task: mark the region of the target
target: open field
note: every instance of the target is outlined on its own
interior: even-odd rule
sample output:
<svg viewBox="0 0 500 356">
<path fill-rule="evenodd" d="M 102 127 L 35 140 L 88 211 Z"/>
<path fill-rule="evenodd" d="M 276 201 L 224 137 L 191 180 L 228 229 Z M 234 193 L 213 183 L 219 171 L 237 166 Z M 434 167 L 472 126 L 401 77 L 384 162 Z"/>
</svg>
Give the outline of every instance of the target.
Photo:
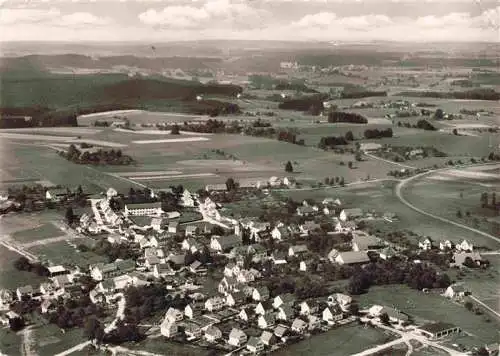
<svg viewBox="0 0 500 356">
<path fill-rule="evenodd" d="M 489 218 L 495 218 L 495 210 L 481 207 L 480 197 L 483 192 L 491 193 L 500 189 L 500 180 L 498 174 L 494 173 L 497 166 L 484 166 L 492 168 L 489 170 L 475 170 L 473 167 L 465 170 L 449 170 L 427 176 L 422 180 L 418 180 L 412 183 L 402 191 L 406 199 L 417 207 L 429 212 L 463 224 L 478 228 L 497 236 L 500 236 L 500 231 L 497 223 L 489 221 Z M 462 217 L 458 217 L 458 211 L 462 213 Z M 471 217 L 467 216 L 468 211 Z"/>
<path fill-rule="evenodd" d="M 4 353 L 4 355 L 13 356 L 21 356 L 21 336 L 7 328 L 0 328 L 0 351 Z"/>
<path fill-rule="evenodd" d="M 498 341 L 498 335 L 497 331 L 500 326 L 500 321 L 490 318 L 489 322 L 481 315 L 476 315 L 465 310 L 464 306 L 449 300 L 437 294 L 432 293 L 428 294 L 415 290 L 413 290 L 405 286 L 395 285 L 391 286 L 371 287 L 368 293 L 359 296 L 358 298 L 361 308 L 370 306 L 374 304 L 393 306 L 399 310 L 412 316 L 417 323 L 424 323 L 430 321 L 445 321 L 456 325 L 463 329 L 469 336 L 461 337 L 459 342 L 465 344 L 474 345 L 479 345 L 491 343 Z"/>
<path fill-rule="evenodd" d="M 124 345 L 131 350 L 137 350 L 144 351 L 161 355 L 191 356 L 208 356 L 210 353 L 210 351 L 202 348 L 187 344 L 181 344 L 169 341 L 162 336 L 152 339 L 152 338 L 141 342 L 130 345 Z"/>
<path fill-rule="evenodd" d="M 83 337 L 83 331 L 77 328 L 68 330 L 63 334 L 59 328 L 55 325 L 46 325 L 42 327 L 39 327 L 33 330 L 33 337 L 35 341 L 35 345 L 34 348 L 40 356 L 50 356 L 64 351 L 86 340 Z"/>
<path fill-rule="evenodd" d="M 34 273 L 22 271 L 18 271 L 18 270 L 14 268 L 13 263 L 20 255 L 14 252 L 9 250 L 2 245 L 0 248 L 0 289 L 4 288 L 9 289 L 14 289 L 20 286 L 30 284 L 36 286 L 40 283 L 46 279 L 41 277 L 40 277 Z"/>
<path fill-rule="evenodd" d="M 20 243 L 31 242 L 44 239 L 56 237 L 65 235 L 63 234 L 65 233 L 51 223 L 46 223 L 31 229 L 19 231 L 15 232 L 12 237 L 15 240 Z"/>
<path fill-rule="evenodd" d="M 298 355 L 333 356 L 350 355 L 364 350 L 377 345 L 382 344 L 395 339 L 393 335 L 388 335 L 385 331 L 378 329 L 366 329 L 358 325 L 346 325 L 331 330 L 325 333 L 319 334 L 298 343 L 294 344 L 274 353 L 279 356 L 285 356 Z"/>
</svg>

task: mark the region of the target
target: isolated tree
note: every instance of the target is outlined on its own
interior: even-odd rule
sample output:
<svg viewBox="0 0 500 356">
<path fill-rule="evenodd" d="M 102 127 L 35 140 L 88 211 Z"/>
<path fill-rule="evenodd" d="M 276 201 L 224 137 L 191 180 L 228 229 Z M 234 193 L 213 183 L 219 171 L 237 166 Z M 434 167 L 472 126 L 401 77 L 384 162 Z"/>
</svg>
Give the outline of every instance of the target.
<svg viewBox="0 0 500 356">
<path fill-rule="evenodd" d="M 226 187 L 227 191 L 231 191 L 236 190 L 237 186 L 237 184 L 232 177 L 231 177 L 227 179 L 225 185 L 226 183 Z"/>
<path fill-rule="evenodd" d="M 481 200 L 481 206 L 484 208 L 488 206 L 488 194 L 487 192 L 483 192 L 481 195 L 480 202 Z"/>
<path fill-rule="evenodd" d="M 458 133 L 457 129 L 453 129 L 452 131 L 453 135 L 458 135 Z"/>
<path fill-rule="evenodd" d="M 68 207 L 66 210 L 65 217 L 68 224 L 68 225 L 72 225 L 72 224 L 74 221 L 74 213 L 72 207 Z"/>
<path fill-rule="evenodd" d="M 359 162 L 360 161 L 362 160 L 362 155 L 360 151 L 357 151 L 355 154 L 355 160 Z"/>
<path fill-rule="evenodd" d="M 353 131 L 348 131 L 345 135 L 345 139 L 348 141 L 352 141 L 354 140 L 354 136 L 352 132 Z"/>
<path fill-rule="evenodd" d="M 348 162 L 348 166 L 351 170 L 353 167 L 353 162 L 351 161 Z"/>
<path fill-rule="evenodd" d="M 456 214 L 457 218 L 462 218 L 462 214 L 461 210 L 457 210 Z"/>
<path fill-rule="evenodd" d="M 289 161 L 288 161 L 285 166 L 285 172 L 291 173 L 292 171 L 293 173 L 293 167 L 291 162 Z"/>
<path fill-rule="evenodd" d="M 379 318 L 382 323 L 382 324 L 386 325 L 390 325 L 390 319 L 387 313 L 382 313 L 384 314 L 381 314 Z"/>
<path fill-rule="evenodd" d="M 339 183 L 339 185 L 343 187 L 344 185 L 345 187 L 345 184 L 344 177 L 341 177 Z"/>
<path fill-rule="evenodd" d="M 171 131 L 171 135 L 180 135 L 180 129 L 178 125 L 176 124 L 175 123 L 172 127 Z"/>
<path fill-rule="evenodd" d="M 491 204 L 493 208 L 496 208 L 496 192 L 493 192 L 492 195 L 491 200 Z"/>
<path fill-rule="evenodd" d="M 77 193 L 76 191 L 77 197 L 82 197 L 83 195 L 83 190 L 81 185 L 79 185 L 77 189 Z"/>
<path fill-rule="evenodd" d="M 437 120 L 442 120 L 444 117 L 444 113 L 442 109 L 438 108 L 435 112 L 434 117 Z"/>
</svg>

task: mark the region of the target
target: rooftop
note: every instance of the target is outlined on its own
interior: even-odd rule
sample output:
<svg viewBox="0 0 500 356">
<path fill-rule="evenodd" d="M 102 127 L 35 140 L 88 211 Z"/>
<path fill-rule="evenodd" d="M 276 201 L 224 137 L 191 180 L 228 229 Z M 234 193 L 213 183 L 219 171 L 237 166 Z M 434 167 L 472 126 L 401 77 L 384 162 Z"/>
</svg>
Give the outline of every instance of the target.
<svg viewBox="0 0 500 356">
<path fill-rule="evenodd" d="M 436 333 L 454 328 L 457 328 L 454 324 L 442 322 L 434 322 L 436 323 L 431 323 L 425 324 L 422 326 L 418 328 L 421 330 L 426 331 L 430 333 Z"/>
</svg>

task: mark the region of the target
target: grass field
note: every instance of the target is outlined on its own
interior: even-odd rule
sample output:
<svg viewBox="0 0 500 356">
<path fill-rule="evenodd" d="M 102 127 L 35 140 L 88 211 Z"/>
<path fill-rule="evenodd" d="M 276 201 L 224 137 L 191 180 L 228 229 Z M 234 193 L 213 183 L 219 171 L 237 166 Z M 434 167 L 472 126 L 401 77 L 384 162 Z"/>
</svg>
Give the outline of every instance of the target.
<svg viewBox="0 0 500 356">
<path fill-rule="evenodd" d="M 413 317 L 417 323 L 424 323 L 428 321 L 443 321 L 455 324 L 464 330 L 469 336 L 460 337 L 460 342 L 464 344 L 479 345 L 491 343 L 498 341 L 498 330 L 500 327 L 500 322 L 492 318 L 487 322 L 483 316 L 479 316 L 466 311 L 462 305 L 452 302 L 445 298 L 437 294 L 426 294 L 420 291 L 413 290 L 405 286 L 393 285 L 392 286 L 372 287 L 369 292 L 358 297 L 360 307 L 368 307 L 374 304 L 393 306 Z"/>
<path fill-rule="evenodd" d="M 324 356 L 340 356 L 353 354 L 383 343 L 393 340 L 395 337 L 380 329 L 365 329 L 361 326 L 357 325 L 348 325 L 336 328 L 320 335 L 316 335 L 301 342 L 287 347 L 274 353 L 278 356 L 285 356 L 298 355 L 303 356 L 307 355 Z"/>
<path fill-rule="evenodd" d="M 480 170 L 475 168 L 471 168 L 464 170 L 452 170 L 438 173 L 427 176 L 422 180 L 417 180 L 406 187 L 403 192 L 404 196 L 414 205 L 424 210 L 457 222 L 474 227 L 478 228 L 494 235 L 500 236 L 500 232 L 498 224 L 489 221 L 488 219 L 495 217 L 495 212 L 491 209 L 485 209 L 481 207 L 480 199 L 481 193 L 488 192 L 491 198 L 491 193 L 500 189 L 500 180 L 495 170 L 497 166 L 485 166 Z M 458 211 L 462 212 L 462 217 L 457 216 Z M 466 217 L 466 212 L 470 212 L 470 217 Z"/>
<path fill-rule="evenodd" d="M 0 288 L 14 289 L 20 286 L 30 284 L 36 287 L 40 283 L 46 279 L 41 277 L 40 277 L 34 273 L 16 270 L 13 265 L 13 262 L 21 256 L 14 252 L 9 250 L 2 245 L 0 248 Z"/>
<path fill-rule="evenodd" d="M 72 329 L 68 330 L 63 334 L 57 326 L 53 325 L 44 325 L 43 327 L 39 327 L 34 330 L 33 336 L 36 343 L 34 348 L 37 352 L 39 356 L 50 356 L 64 351 L 86 340 L 83 337 L 83 331 L 80 329 Z"/>
<path fill-rule="evenodd" d="M 6 355 L 11 356 L 16 356 L 21 355 L 21 336 L 7 328 L 0 328 L 0 352 Z"/>
<path fill-rule="evenodd" d="M 157 338 L 150 338 L 142 342 L 136 344 L 130 345 L 123 345 L 132 350 L 137 350 L 149 352 L 164 355 L 187 356 L 206 356 L 210 354 L 209 350 L 204 349 L 195 346 L 183 344 L 179 344 L 172 342 L 168 341 L 162 337 Z"/>
<path fill-rule="evenodd" d="M 15 232 L 12 237 L 17 241 L 21 243 L 36 241 L 54 237 L 63 236 L 65 233 L 51 223 L 46 223 L 42 225 L 31 229 L 19 231 Z"/>
</svg>

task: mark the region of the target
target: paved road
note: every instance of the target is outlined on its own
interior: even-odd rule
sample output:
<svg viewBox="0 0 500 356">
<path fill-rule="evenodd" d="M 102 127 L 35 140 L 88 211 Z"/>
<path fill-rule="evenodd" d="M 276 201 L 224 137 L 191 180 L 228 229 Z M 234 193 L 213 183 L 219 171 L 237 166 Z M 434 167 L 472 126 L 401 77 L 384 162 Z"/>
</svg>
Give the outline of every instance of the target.
<svg viewBox="0 0 500 356">
<path fill-rule="evenodd" d="M 425 176 L 440 171 L 448 170 L 449 168 L 433 170 L 427 172 L 421 173 L 406 179 L 400 181 L 397 185 L 395 191 L 396 195 L 401 202 L 413 210 L 419 213 L 435 219 L 440 221 L 446 223 L 450 224 L 486 237 L 500 243 L 500 238 L 494 236 L 485 232 L 456 222 L 433 214 L 425 211 L 415 206 L 409 202 L 404 198 L 402 194 L 402 190 L 408 183 Z"/>
<path fill-rule="evenodd" d="M 498 318 L 500 319 L 500 313 L 499 313 L 475 297 L 474 296 L 470 296 L 470 298 L 483 307 L 489 311 L 493 314 Z"/>
</svg>

